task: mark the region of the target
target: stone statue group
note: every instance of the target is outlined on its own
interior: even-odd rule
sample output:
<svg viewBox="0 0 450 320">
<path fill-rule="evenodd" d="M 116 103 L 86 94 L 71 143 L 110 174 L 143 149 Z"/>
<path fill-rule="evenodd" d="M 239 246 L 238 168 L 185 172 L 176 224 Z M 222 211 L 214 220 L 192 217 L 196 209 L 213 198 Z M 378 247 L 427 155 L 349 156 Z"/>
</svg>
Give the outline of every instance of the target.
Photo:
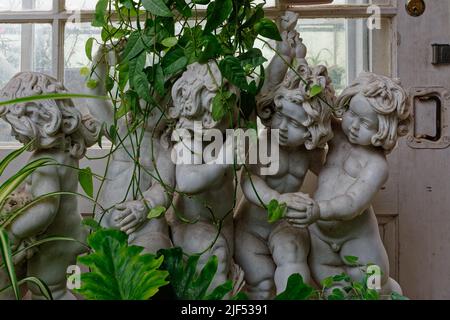
<svg viewBox="0 0 450 320">
<path fill-rule="evenodd" d="M 252 299 L 270 299 L 285 289 L 289 275 L 300 273 L 306 283 L 318 285 L 325 277 L 345 273 L 357 281 L 364 276 L 360 269 L 370 263 L 381 268 L 381 293 L 402 292 L 397 283 L 389 277 L 388 258 L 380 237 L 371 201 L 389 177 L 386 157 L 396 145 L 398 138 L 406 133 L 410 117 L 404 89 L 393 79 L 371 73 L 363 73 L 337 97 L 325 66 L 309 66 L 305 58 L 306 48 L 295 28 L 298 16 L 288 11 L 281 19 L 282 41 L 277 43 L 277 53 L 267 68 L 263 87 L 257 98 L 256 115 L 267 130 L 279 129 L 279 160 L 277 173 L 270 175 L 261 174 L 264 164 L 251 164 L 241 170 L 240 183 L 243 195 L 239 203 L 235 204 L 235 164 L 210 162 L 191 150 L 204 150 L 210 142 L 197 142 L 190 135 L 175 143 L 171 142 L 171 130 L 183 128 L 196 135 L 194 122 L 201 122 L 204 129 L 218 129 L 225 133 L 228 119 L 215 121 L 212 115 L 212 101 L 220 89 L 238 94 L 239 90 L 222 77 L 216 63 L 190 65 L 173 86 L 170 102 L 155 97 L 163 108 L 153 108 L 140 127 L 143 134 L 131 134 L 132 115 L 128 114 L 118 120 L 116 135 L 124 138 L 116 143 L 98 201 L 106 211 L 98 210 L 95 217 L 103 227 L 120 229 L 129 235 L 129 244 L 143 246 L 146 252 L 154 253 L 162 248 L 179 246 L 188 254 L 201 253 L 199 269 L 214 255 L 218 257 L 218 269 L 210 289 L 230 279 L 234 279 L 236 290 L 244 289 Z M 100 131 L 114 124 L 114 108 L 109 100 L 89 100 L 90 115 L 83 116 L 71 100 L 48 99 L 0 107 L 0 117 L 11 125 L 13 136 L 24 145 L 33 140 L 31 160 L 44 157 L 56 160 L 62 166 L 44 166 L 35 171 L 19 190 L 11 196 L 11 206 L 20 206 L 21 198 L 35 198 L 48 193 L 62 191 L 76 192 L 78 188 L 78 168 L 87 148 L 97 143 Z M 72 195 L 56 195 L 42 201 L 28 209 L 6 229 L 13 249 L 22 247 L 31 241 L 55 235 L 69 237 L 85 242 L 87 232 L 82 225 L 76 197 Z M 75 242 L 48 242 L 14 260 L 19 277 L 31 275 L 41 278 L 50 288 L 55 299 L 75 298 L 66 287 L 66 270 L 85 249 Z M 66 93 L 66 89 L 51 76 L 25 71 L 17 75 L 0 91 L 2 101 L 39 94 Z M 105 96 L 104 79 L 110 65 L 114 65 L 115 53 L 102 50 L 97 53 L 95 73 L 100 84 L 89 93 Z M 273 224 L 268 221 L 267 206 L 274 200 L 285 206 L 284 216 Z M 318 176 L 318 186 L 312 196 L 299 191 L 309 170 Z M 173 151 L 187 149 L 196 160 L 191 164 L 178 164 L 173 161 Z M 148 211 L 157 207 L 167 208 L 165 215 L 156 219 L 147 219 Z M 7 274 L 0 270 L 0 288 L 9 285 Z M 139 140 L 140 149 L 137 157 L 129 153 Z M 319 85 L 322 93 L 313 96 L 310 89 Z M 221 157 L 231 146 L 226 142 L 217 157 Z M 43 298 L 37 289 L 30 288 L 35 299 Z M 346 256 L 358 256 L 357 264 L 347 261 Z M 11 292 L 0 293 L 0 298 L 11 298 Z M 138 186 L 129 187 L 137 175 Z M 112 140 L 111 131 L 104 135 Z"/>
</svg>

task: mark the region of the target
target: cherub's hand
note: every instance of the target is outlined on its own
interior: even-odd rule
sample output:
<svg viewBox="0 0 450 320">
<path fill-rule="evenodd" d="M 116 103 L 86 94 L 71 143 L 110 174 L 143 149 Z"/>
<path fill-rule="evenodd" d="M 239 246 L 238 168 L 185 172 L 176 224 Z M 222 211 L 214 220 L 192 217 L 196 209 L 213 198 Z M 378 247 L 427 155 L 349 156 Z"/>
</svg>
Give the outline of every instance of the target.
<svg viewBox="0 0 450 320">
<path fill-rule="evenodd" d="M 299 193 L 285 193 L 280 195 L 276 200 L 280 203 L 284 203 L 286 204 L 288 208 L 288 213 L 290 208 L 296 211 L 302 212 L 306 212 L 309 206 L 313 204 L 312 200 L 306 195 L 302 193 L 298 192 Z"/>
<path fill-rule="evenodd" d="M 279 54 L 290 57 L 293 57 L 295 53 L 295 44 L 294 40 L 296 35 L 296 31 L 283 31 L 281 34 L 282 41 L 278 41 L 277 44 L 277 50 Z"/>
<path fill-rule="evenodd" d="M 293 226 L 300 228 L 304 228 L 313 223 L 317 221 L 320 217 L 320 210 L 318 204 L 314 201 L 313 204 L 307 206 L 306 210 L 299 211 L 295 210 L 288 210 L 285 217 Z"/>
<path fill-rule="evenodd" d="M 291 11 L 286 11 L 284 15 L 281 17 L 280 24 L 282 30 L 290 31 L 294 29 L 297 23 L 298 18 L 298 14 Z"/>
<path fill-rule="evenodd" d="M 301 39 L 298 33 L 295 36 L 293 41 L 294 41 L 295 54 L 296 58 L 300 59 L 304 59 L 305 58 L 307 53 L 307 49 L 303 42 L 303 41 L 302 37 Z"/>
<path fill-rule="evenodd" d="M 129 235 L 136 231 L 147 219 L 148 210 L 146 206 L 143 201 L 135 200 L 134 201 L 130 201 L 119 204 L 116 205 L 113 214 L 113 220 L 117 228 Z"/>
</svg>

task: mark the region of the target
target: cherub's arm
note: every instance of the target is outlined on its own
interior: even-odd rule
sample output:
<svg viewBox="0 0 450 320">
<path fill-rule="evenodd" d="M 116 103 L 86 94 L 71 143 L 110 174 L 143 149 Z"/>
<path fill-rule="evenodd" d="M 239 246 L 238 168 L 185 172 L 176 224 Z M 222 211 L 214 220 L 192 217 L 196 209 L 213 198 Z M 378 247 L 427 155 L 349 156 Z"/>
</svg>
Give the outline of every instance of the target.
<svg viewBox="0 0 450 320">
<path fill-rule="evenodd" d="M 169 150 L 160 150 L 156 156 L 155 163 L 156 170 L 153 173 L 155 177 L 150 188 L 143 193 L 143 199 L 137 200 L 132 200 L 122 203 L 116 205 L 113 215 L 115 224 L 120 230 L 129 234 L 134 232 L 146 221 L 149 210 L 161 206 L 167 208 L 172 200 L 172 195 L 171 191 L 175 185 L 175 166 L 170 159 Z M 168 189 L 166 191 L 165 185 Z"/>
<path fill-rule="evenodd" d="M 160 206 L 167 207 L 171 200 L 172 196 L 170 190 L 173 190 L 175 186 L 175 166 L 172 161 L 170 157 L 170 152 L 161 150 L 158 154 L 156 160 L 155 158 L 156 164 L 155 165 L 156 169 L 154 175 L 162 181 L 158 181 L 154 179 L 152 185 L 149 190 L 144 192 L 144 199 L 148 201 L 151 206 L 155 207 Z M 169 190 L 166 190 L 167 187 Z"/>
<path fill-rule="evenodd" d="M 22 214 L 16 218 L 10 226 L 9 231 L 17 238 L 22 239 L 38 235 L 44 232 L 52 222 L 58 211 L 60 199 L 60 196 L 52 196 L 40 201 L 28 209 Z M 40 196 L 50 193 L 60 191 L 60 187 L 57 169 L 55 166 L 46 166 L 38 169 L 32 174 L 31 193 L 34 199 Z"/>
<path fill-rule="evenodd" d="M 103 47 L 98 50 L 93 59 L 94 70 L 92 75 L 92 79 L 97 81 L 97 86 L 94 88 L 87 88 L 88 95 L 89 94 L 97 96 L 104 96 L 107 94 L 105 86 L 105 80 L 109 73 L 108 63 L 109 64 L 113 63 L 115 53 L 110 51 L 109 47 L 103 48 Z M 87 106 L 90 113 L 101 122 L 105 122 L 109 128 L 114 122 L 114 110 L 113 106 L 109 100 L 95 99 L 90 99 Z"/>
<path fill-rule="evenodd" d="M 244 168 L 241 177 L 241 186 L 243 193 L 247 200 L 257 206 L 262 207 L 267 206 L 272 199 L 277 199 L 280 197 L 280 193 L 273 189 L 269 187 L 264 179 L 256 173 L 258 171 L 257 164 L 252 166 L 248 166 Z"/>
<path fill-rule="evenodd" d="M 325 220 L 339 220 L 344 221 L 353 219 L 359 215 L 370 206 L 370 202 L 386 181 L 388 177 L 388 167 L 386 161 L 379 159 L 374 159 L 365 167 L 361 171 L 358 178 L 353 185 L 349 187 L 346 193 L 326 201 L 319 201 L 318 203 L 320 210 L 320 219 Z"/>
<path fill-rule="evenodd" d="M 265 71 L 265 78 L 263 87 L 260 94 L 264 94 L 272 90 L 283 81 L 285 76 L 288 69 L 289 64 L 292 64 L 293 58 L 292 48 L 293 44 L 293 40 L 289 38 L 290 34 L 286 31 L 283 31 L 281 34 L 283 40 L 281 42 L 277 42 L 276 51 L 277 51 L 268 66 Z"/>
<path fill-rule="evenodd" d="M 211 187 L 221 181 L 231 164 L 209 163 L 203 164 L 203 149 L 202 142 L 197 142 L 194 140 L 183 138 L 181 141 L 174 145 L 174 149 L 177 155 L 180 154 L 179 150 L 183 155 L 187 154 L 189 159 L 193 159 L 193 163 L 188 161 L 181 163 L 177 163 L 176 168 L 176 179 L 177 191 L 193 195 L 201 193 L 211 189 Z M 218 156 L 218 159 L 223 159 L 223 155 L 227 148 L 231 148 L 232 144 L 227 139 Z"/>
</svg>

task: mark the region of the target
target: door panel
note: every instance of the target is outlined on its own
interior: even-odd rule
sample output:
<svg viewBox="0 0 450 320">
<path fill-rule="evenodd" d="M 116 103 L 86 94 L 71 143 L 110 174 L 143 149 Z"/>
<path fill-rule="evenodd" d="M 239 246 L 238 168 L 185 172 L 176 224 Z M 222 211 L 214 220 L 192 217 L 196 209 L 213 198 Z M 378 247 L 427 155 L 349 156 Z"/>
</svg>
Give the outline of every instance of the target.
<svg viewBox="0 0 450 320">
<path fill-rule="evenodd" d="M 398 184 L 399 236 L 399 279 L 405 294 L 411 298 L 426 299 L 450 299 L 450 198 L 448 194 L 450 190 L 450 150 L 447 145 L 437 149 L 431 145 L 420 148 L 415 147 L 406 139 L 402 139 L 397 150 L 398 161 L 390 164 L 399 172 L 394 183 Z M 398 54 L 396 63 L 399 75 L 405 88 L 421 88 L 441 87 L 449 91 L 450 65 L 432 65 L 432 43 L 450 43 L 450 3 L 446 0 L 427 1 L 427 9 L 423 16 L 417 18 L 409 17 L 403 7 L 403 2 L 399 0 L 399 7 L 397 21 Z M 416 117 L 415 122 L 420 122 L 423 129 L 427 128 L 434 111 L 432 110 Z M 425 107 L 434 108 L 432 104 L 424 104 Z"/>
</svg>

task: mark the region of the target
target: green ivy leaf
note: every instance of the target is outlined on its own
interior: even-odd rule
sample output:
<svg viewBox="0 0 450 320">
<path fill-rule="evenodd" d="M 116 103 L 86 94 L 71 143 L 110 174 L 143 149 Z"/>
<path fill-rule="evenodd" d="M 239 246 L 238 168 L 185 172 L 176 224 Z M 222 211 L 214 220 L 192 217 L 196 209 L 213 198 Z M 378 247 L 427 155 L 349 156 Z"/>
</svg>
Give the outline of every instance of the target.
<svg viewBox="0 0 450 320">
<path fill-rule="evenodd" d="M 261 65 L 267 61 L 267 59 L 263 57 L 261 50 L 257 48 L 253 48 L 240 55 L 238 58 L 241 62 L 241 65 L 244 66 L 249 65 L 253 68 L 255 68 Z"/>
<path fill-rule="evenodd" d="M 208 5 L 206 4 L 210 3 L 210 0 L 193 0 L 192 3 L 202 5 Z"/>
<path fill-rule="evenodd" d="M 318 84 L 314 84 L 311 88 L 309 93 L 309 97 L 312 98 L 318 95 L 322 92 L 323 88 L 319 85 Z"/>
<path fill-rule="evenodd" d="M 198 59 L 199 63 L 206 63 L 211 59 L 216 58 L 221 52 L 221 46 L 219 42 L 215 36 L 209 35 L 205 35 L 207 36 L 203 36 L 203 40 L 202 41 L 203 45 L 203 49 L 199 55 Z"/>
<path fill-rule="evenodd" d="M 82 224 L 90 228 L 94 231 L 101 229 L 101 227 L 99 223 L 95 219 L 91 218 L 86 218 L 82 220 Z"/>
<path fill-rule="evenodd" d="M 241 61 L 235 57 L 231 56 L 226 56 L 219 64 L 219 68 L 222 74 L 222 76 L 229 80 L 232 84 L 243 90 L 248 90 L 248 85 L 245 72 L 241 64 Z"/>
<path fill-rule="evenodd" d="M 212 116 L 214 121 L 219 121 L 223 118 L 226 113 L 226 109 L 224 104 L 223 102 L 222 93 L 220 90 L 213 99 L 212 104 Z"/>
<path fill-rule="evenodd" d="M 181 248 L 177 247 L 175 248 L 158 250 L 158 256 L 164 256 L 164 261 L 162 268 L 169 272 L 169 280 L 174 292 L 176 298 L 183 300 L 194 300 L 217 299 L 222 299 L 228 292 L 224 289 L 230 289 L 230 285 L 226 283 L 215 288 L 209 288 L 212 281 L 217 271 L 218 261 L 216 256 L 211 256 L 200 272 L 197 272 L 197 267 L 200 255 L 192 255 L 188 257 L 187 262 L 183 257 L 183 252 Z M 207 289 L 213 289 L 212 293 L 207 296 Z"/>
<path fill-rule="evenodd" d="M 94 79 L 90 79 L 88 80 L 87 80 L 86 84 L 87 88 L 91 89 L 95 89 L 98 85 L 98 81 Z"/>
<path fill-rule="evenodd" d="M 230 15 L 233 10 L 233 4 L 232 0 L 217 0 L 212 2 L 208 5 L 207 12 L 207 21 L 204 30 L 205 33 L 210 33 L 222 24 Z"/>
<path fill-rule="evenodd" d="M 169 283 L 165 280 L 169 274 L 165 271 L 157 270 L 163 262 L 164 257 L 161 256 L 157 258 L 152 254 L 141 254 L 144 248 L 136 246 L 129 246 L 128 243 L 127 235 L 121 231 L 109 229 L 101 229 L 88 236 L 88 243 L 93 252 L 88 255 L 78 257 L 78 262 L 90 268 L 90 272 L 84 273 L 81 276 L 82 287 L 76 291 L 88 299 L 95 300 L 147 300 L 158 292 L 159 288 Z"/>
<path fill-rule="evenodd" d="M 174 16 L 173 15 L 169 8 L 166 5 L 163 0 L 142 0 L 142 4 L 146 10 L 153 14 L 157 16 L 170 17 Z"/>
<path fill-rule="evenodd" d="M 188 63 L 188 59 L 184 54 L 182 50 L 181 51 L 181 56 L 179 56 L 180 51 L 172 51 L 177 53 L 176 54 L 174 53 L 170 58 L 175 58 L 176 56 L 176 60 L 170 61 L 169 56 L 166 60 L 165 58 L 164 62 L 166 63 L 166 66 L 163 65 L 163 70 L 165 75 L 167 76 L 171 76 L 176 74 L 181 71 L 186 67 Z"/>
<path fill-rule="evenodd" d="M 279 203 L 276 199 L 272 199 L 269 203 L 267 208 L 268 212 L 268 221 L 269 223 L 273 223 L 283 218 L 284 217 L 287 210 L 287 205 L 284 203 Z"/>
<path fill-rule="evenodd" d="M 161 217 L 166 211 L 166 208 L 162 206 L 158 206 L 156 207 L 151 209 L 147 217 L 149 219 L 153 219 Z"/>
<path fill-rule="evenodd" d="M 80 75 L 86 77 L 90 75 L 91 70 L 87 67 L 82 67 L 80 70 Z"/>
<path fill-rule="evenodd" d="M 167 38 L 164 38 L 166 39 L 162 40 L 161 44 L 165 46 L 166 47 L 170 48 L 174 46 L 178 43 L 178 41 L 177 37 L 171 37 Z"/>
<path fill-rule="evenodd" d="M 359 259 L 358 257 L 354 256 L 344 256 L 345 261 L 351 265 L 356 265 Z"/>
<path fill-rule="evenodd" d="M 334 288 L 331 295 L 329 295 L 327 299 L 330 300 L 345 300 L 345 295 L 343 291 L 339 288 Z"/>
<path fill-rule="evenodd" d="M 326 288 L 330 288 L 333 284 L 334 283 L 333 276 L 329 276 L 329 277 L 324 278 L 321 282 L 322 287 L 326 289 Z"/>
<path fill-rule="evenodd" d="M 136 31 L 132 33 L 131 33 L 129 37 L 128 38 L 127 43 L 122 54 L 122 59 L 125 61 L 129 61 L 131 60 L 142 53 L 145 49 L 145 45 L 143 41 L 143 36 L 140 31 Z"/>
<path fill-rule="evenodd" d="M 93 177 L 91 169 L 89 167 L 82 169 L 79 170 L 78 175 L 78 179 L 81 186 L 84 191 L 89 197 L 93 198 L 93 189 L 94 191 L 93 184 Z"/>
<path fill-rule="evenodd" d="M 315 290 L 310 286 L 304 283 L 302 276 L 297 273 L 289 276 L 286 288 L 286 290 L 275 297 L 275 300 L 306 300 L 312 296 Z"/>
<path fill-rule="evenodd" d="M 188 18 L 192 16 L 192 11 L 188 4 L 183 0 L 175 0 L 176 5 L 176 9 L 186 18 Z"/>
<path fill-rule="evenodd" d="M 86 41 L 85 48 L 86 55 L 91 62 L 92 60 L 92 52 L 93 44 L 95 39 L 91 37 Z"/>
<path fill-rule="evenodd" d="M 259 34 L 264 37 L 278 41 L 282 41 L 277 25 L 271 20 L 267 18 L 262 18 L 261 20 L 254 25 L 254 30 Z"/>
<path fill-rule="evenodd" d="M 92 24 L 93 27 L 102 27 L 106 22 L 105 18 L 109 1 L 110 0 L 98 0 L 95 10 L 95 16 L 93 21 Z"/>
</svg>

